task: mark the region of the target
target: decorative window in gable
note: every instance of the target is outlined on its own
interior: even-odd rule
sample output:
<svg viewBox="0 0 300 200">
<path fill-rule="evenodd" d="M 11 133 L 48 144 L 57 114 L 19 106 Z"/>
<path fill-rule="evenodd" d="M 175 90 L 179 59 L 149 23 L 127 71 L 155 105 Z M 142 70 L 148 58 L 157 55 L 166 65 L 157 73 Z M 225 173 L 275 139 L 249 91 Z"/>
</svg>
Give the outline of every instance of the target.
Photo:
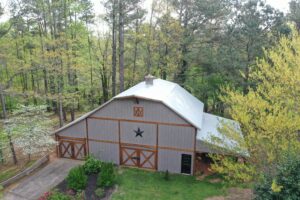
<svg viewBox="0 0 300 200">
<path fill-rule="evenodd" d="M 143 117 L 144 116 L 144 112 L 143 107 L 134 106 L 133 109 L 134 118 L 135 117 Z"/>
</svg>

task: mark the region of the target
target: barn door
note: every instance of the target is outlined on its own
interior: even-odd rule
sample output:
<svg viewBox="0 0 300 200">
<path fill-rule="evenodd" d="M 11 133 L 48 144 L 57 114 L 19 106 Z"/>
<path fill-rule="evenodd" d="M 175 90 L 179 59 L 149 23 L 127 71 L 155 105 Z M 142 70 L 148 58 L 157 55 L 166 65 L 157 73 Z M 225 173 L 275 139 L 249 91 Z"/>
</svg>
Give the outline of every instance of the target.
<svg viewBox="0 0 300 200">
<path fill-rule="evenodd" d="M 147 150 L 140 150 L 139 153 L 140 160 L 139 167 L 144 168 L 152 169 L 156 169 L 156 153 L 155 151 Z"/>
<path fill-rule="evenodd" d="M 135 148 L 121 147 L 121 165 L 137 167 L 139 168 L 156 169 L 156 153 L 154 150 L 142 149 Z"/>
<path fill-rule="evenodd" d="M 191 174 L 192 158 L 192 156 L 188 154 L 182 154 L 181 159 L 181 173 L 187 174 Z"/>
<path fill-rule="evenodd" d="M 68 139 L 68 140 L 59 138 L 59 157 L 64 158 L 68 158 L 80 160 L 84 160 L 87 154 L 86 148 L 86 144 L 85 140 L 72 140 Z"/>
<path fill-rule="evenodd" d="M 121 159 L 122 157 L 121 163 L 122 165 L 138 167 L 139 165 L 139 158 L 140 160 L 137 149 L 125 148 L 121 148 L 121 152 L 122 154 Z"/>
</svg>

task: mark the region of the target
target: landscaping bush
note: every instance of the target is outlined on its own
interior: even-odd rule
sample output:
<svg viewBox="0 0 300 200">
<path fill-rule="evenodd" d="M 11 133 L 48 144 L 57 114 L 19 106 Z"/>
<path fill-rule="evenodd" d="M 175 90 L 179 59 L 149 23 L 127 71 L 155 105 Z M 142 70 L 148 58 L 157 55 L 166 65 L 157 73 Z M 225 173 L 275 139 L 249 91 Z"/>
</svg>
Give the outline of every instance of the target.
<svg viewBox="0 0 300 200">
<path fill-rule="evenodd" d="M 256 185 L 254 191 L 256 200 L 265 200 L 282 199 L 295 200 L 299 200 L 300 194 L 300 156 L 294 157 L 289 157 L 277 167 L 275 175 L 271 174 L 265 175 L 263 181 Z"/>
<path fill-rule="evenodd" d="M 82 166 L 77 166 L 79 167 L 72 168 L 69 173 L 66 179 L 68 187 L 77 191 L 80 190 L 84 190 L 86 187 L 88 178 Z"/>
<path fill-rule="evenodd" d="M 87 157 L 84 165 L 83 166 L 84 169 L 86 174 L 88 175 L 92 174 L 96 174 L 100 172 L 102 162 L 94 157 L 94 155 L 93 157 L 92 155 Z"/>
<path fill-rule="evenodd" d="M 104 197 L 105 196 L 105 192 L 103 188 L 97 188 L 95 191 L 96 196 L 100 198 Z"/>
<path fill-rule="evenodd" d="M 114 167 L 112 163 L 103 163 L 101 168 L 101 172 L 98 175 L 97 182 L 97 186 L 104 187 L 110 187 L 114 185 L 115 181 L 115 176 L 116 178 Z"/>
<path fill-rule="evenodd" d="M 71 200 L 71 197 L 62 193 L 58 192 L 59 191 L 55 191 L 51 193 L 50 194 L 47 198 L 47 200 Z"/>
</svg>

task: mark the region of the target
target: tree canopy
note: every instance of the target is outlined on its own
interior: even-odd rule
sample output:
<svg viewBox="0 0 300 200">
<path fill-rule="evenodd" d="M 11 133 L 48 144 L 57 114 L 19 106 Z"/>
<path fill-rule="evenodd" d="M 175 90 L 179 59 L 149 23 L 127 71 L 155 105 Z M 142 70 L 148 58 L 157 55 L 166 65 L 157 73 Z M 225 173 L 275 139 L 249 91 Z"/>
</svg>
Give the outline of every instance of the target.
<svg viewBox="0 0 300 200">
<path fill-rule="evenodd" d="M 248 181 L 256 179 L 258 175 L 265 173 L 273 174 L 276 165 L 284 160 L 286 154 L 291 155 L 296 155 L 300 153 L 300 137 L 299 133 L 300 127 L 300 114 L 299 110 L 300 94 L 300 82 L 299 78 L 300 74 L 299 60 L 300 48 L 300 36 L 296 33 L 288 37 L 283 37 L 275 47 L 264 51 L 264 57 L 259 60 L 248 75 L 251 81 L 256 85 L 248 89 L 248 93 L 244 94 L 240 91 L 226 87 L 224 90 L 225 95 L 220 99 L 227 105 L 231 117 L 240 123 L 245 142 L 239 144 L 249 151 L 249 156 L 246 163 L 236 163 L 230 162 L 230 159 L 225 159 L 223 164 L 216 164 L 214 168 L 230 176 L 235 177 L 238 175 L 245 175 L 237 177 L 240 179 L 244 178 Z M 238 133 L 228 129 L 222 133 L 232 137 Z M 217 156 L 216 159 L 223 159 Z"/>
</svg>

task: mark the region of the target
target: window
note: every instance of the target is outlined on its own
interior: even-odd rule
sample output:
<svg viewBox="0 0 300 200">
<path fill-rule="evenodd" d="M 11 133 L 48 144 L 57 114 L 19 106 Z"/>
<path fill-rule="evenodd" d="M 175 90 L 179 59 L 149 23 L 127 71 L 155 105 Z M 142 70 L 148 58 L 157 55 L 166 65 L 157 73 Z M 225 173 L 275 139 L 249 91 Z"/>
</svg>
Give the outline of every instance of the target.
<svg viewBox="0 0 300 200">
<path fill-rule="evenodd" d="M 192 159 L 191 155 L 187 154 L 182 154 L 181 161 L 181 173 L 187 174 L 191 174 L 191 163 Z"/>
<path fill-rule="evenodd" d="M 134 106 L 133 111 L 134 117 L 143 117 L 144 116 L 144 112 L 143 107 Z"/>
</svg>

